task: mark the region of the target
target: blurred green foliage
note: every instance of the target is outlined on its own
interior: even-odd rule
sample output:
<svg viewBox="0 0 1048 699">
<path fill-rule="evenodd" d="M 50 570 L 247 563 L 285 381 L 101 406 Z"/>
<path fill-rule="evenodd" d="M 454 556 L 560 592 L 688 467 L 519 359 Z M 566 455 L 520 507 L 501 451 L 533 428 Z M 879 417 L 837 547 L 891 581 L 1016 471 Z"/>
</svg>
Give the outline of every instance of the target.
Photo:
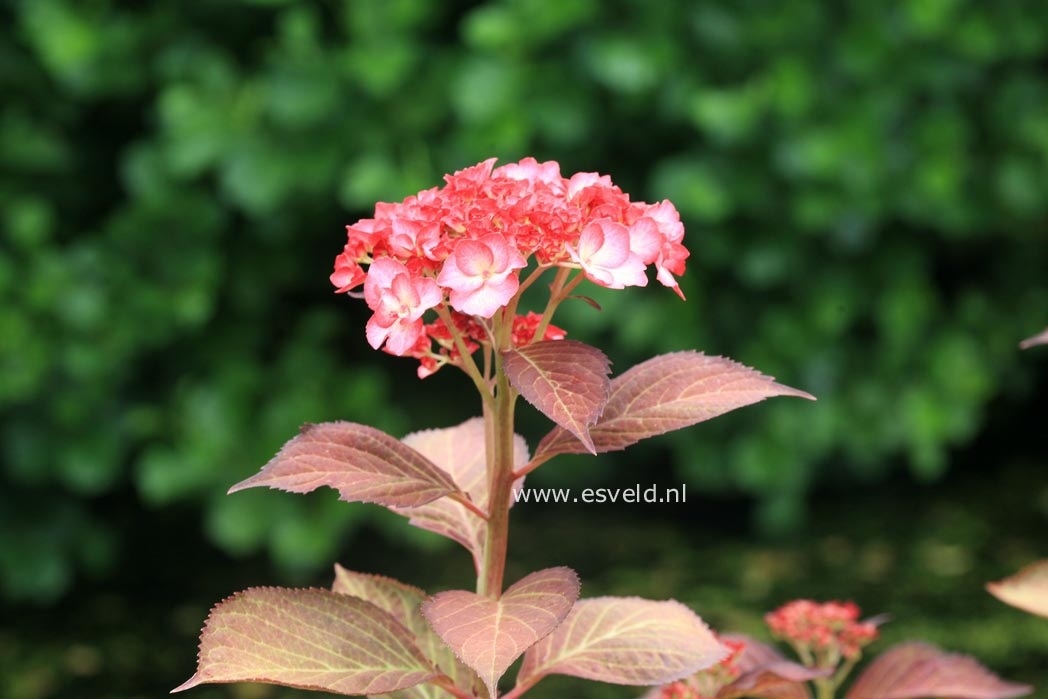
<svg viewBox="0 0 1048 699">
<path fill-rule="evenodd" d="M 339 534 L 374 512 L 322 499 L 254 492 L 225 498 L 225 487 L 257 469 L 302 422 L 341 418 L 368 422 L 397 434 L 434 423 L 430 402 L 462 385 L 447 375 L 416 385 L 413 366 L 365 348 L 362 304 L 333 296 L 326 276 L 342 242 L 341 226 L 367 214 L 376 200 L 397 200 L 485 157 L 558 159 L 566 172 L 599 169 L 641 200 L 673 199 L 685 218 L 692 255 L 684 305 L 664 289 L 597 294 L 603 315 L 580 303 L 558 320 L 573 336 L 604 346 L 619 370 L 656 352 L 693 347 L 734 357 L 820 396 L 814 405 L 783 400 L 667 439 L 678 475 L 710 493 L 746 493 L 760 499 L 759 518 L 769 529 L 799 523 L 806 493 L 819 481 L 867 482 L 903 464 L 922 480 L 942 475 L 953 449 L 978 433 L 992 399 L 1000 409 L 1023 410 L 1037 360 L 1019 364 L 1014 343 L 1043 326 L 1048 307 L 1048 77 L 1048 5 L 1040 1 L 914 0 L 910 2 L 630 2 L 499 0 L 479 3 L 390 0 L 122 3 L 109 0 L 22 0 L 0 10 L 0 188 L 3 235 L 0 265 L 0 588 L 5 596 L 49 600 L 65 591 L 78 572 L 100 575 L 130 555 L 108 513 L 133 497 L 151 506 L 199 506 L 208 536 L 227 551 L 247 553 L 265 547 L 286 568 L 307 570 L 330 559 Z M 438 423 L 469 416 L 472 406 L 449 404 Z M 559 477 L 552 465 L 537 476 L 551 482 Z"/>
</svg>

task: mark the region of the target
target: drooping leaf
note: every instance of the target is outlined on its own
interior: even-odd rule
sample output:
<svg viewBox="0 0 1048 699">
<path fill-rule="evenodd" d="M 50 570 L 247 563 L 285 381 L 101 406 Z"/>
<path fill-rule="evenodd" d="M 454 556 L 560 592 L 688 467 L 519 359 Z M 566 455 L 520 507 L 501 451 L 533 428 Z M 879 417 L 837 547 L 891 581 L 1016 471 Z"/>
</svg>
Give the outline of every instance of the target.
<svg viewBox="0 0 1048 699">
<path fill-rule="evenodd" d="M 504 356 L 504 369 L 511 384 L 524 398 L 563 429 L 575 436 L 590 453 L 598 453 L 588 430 L 598 420 L 608 400 L 610 389 L 610 361 L 599 349 L 574 340 L 556 340 L 539 342 L 506 352 Z"/>
<path fill-rule="evenodd" d="M 792 396 L 813 399 L 809 394 L 777 383 L 771 378 L 726 358 L 707 356 L 701 353 L 688 351 L 657 356 L 633 367 L 611 381 L 611 393 L 601 419 L 589 430 L 597 452 L 621 450 L 643 439 L 686 427 L 773 396 Z M 548 458 L 560 453 L 584 453 L 588 448 L 563 428 L 556 428 L 544 437 L 537 450 L 536 457 Z"/>
<path fill-rule="evenodd" d="M 1032 687 L 1002 680 L 970 656 L 948 653 L 928 644 L 916 642 L 899 644 L 879 656 L 854 683 L 847 695 L 847 699 L 927 699 L 940 698 L 963 699 L 1008 699 L 1029 694 Z"/>
<path fill-rule="evenodd" d="M 361 695 L 383 693 L 414 686 L 435 677 L 437 673 L 416 646 L 409 631 L 389 614 L 371 603 L 354 597 L 317 589 L 252 588 L 234 595 L 216 606 L 209 616 L 202 633 L 196 674 L 173 692 L 182 691 L 204 683 L 262 682 L 349 695 Z"/>
<path fill-rule="evenodd" d="M 742 642 L 745 646 L 735 664 L 740 673 L 738 677 L 718 693 L 718 699 L 735 699 L 743 697 L 755 697 L 761 699 L 809 699 L 811 694 L 808 684 L 810 680 L 832 674 L 832 669 L 812 668 L 790 661 L 775 648 L 751 637 L 739 634 L 726 634 L 721 636 L 721 640 Z"/>
<path fill-rule="evenodd" d="M 467 494 L 473 502 L 484 508 L 488 508 L 489 488 L 486 466 L 484 422 L 482 418 L 473 418 L 454 427 L 421 431 L 407 435 L 403 441 L 450 474 L 458 488 Z M 479 571 L 485 523 L 463 505 L 449 498 L 442 498 L 420 506 L 409 508 L 393 508 L 397 512 L 408 517 L 411 524 L 447 537 L 463 545 L 473 555 L 475 566 Z M 522 437 L 514 435 L 514 466 L 519 467 L 529 460 L 527 444 Z M 522 478 L 514 482 L 513 489 L 518 490 L 524 484 Z"/>
<path fill-rule="evenodd" d="M 435 667 L 450 678 L 455 685 L 469 692 L 477 679 L 476 674 L 455 657 L 454 653 L 434 632 L 422 615 L 421 606 L 426 597 L 426 592 L 387 577 L 350 571 L 335 563 L 335 578 L 332 588 L 334 592 L 353 596 L 370 602 L 391 615 L 413 635 L 416 645 Z M 447 699 L 452 695 L 431 684 L 421 684 L 386 695 L 392 699 Z"/>
<path fill-rule="evenodd" d="M 449 475 L 422 455 L 399 440 L 375 428 L 350 422 L 339 421 L 304 426 L 299 434 L 284 445 L 259 473 L 233 486 L 230 493 L 252 487 L 263 486 L 299 493 L 311 492 L 322 485 L 339 490 L 340 499 L 351 502 L 371 502 L 389 506 L 411 507 L 421 505 L 458 491 Z"/>
<path fill-rule="evenodd" d="M 554 632 L 527 651 L 517 684 L 532 684 L 548 674 L 563 674 L 610 683 L 632 685 L 656 685 L 678 680 L 713 665 L 727 656 L 727 650 L 717 640 L 703 621 L 688 608 L 676 601 L 654 601 L 637 598 L 602 597 L 579 601 L 565 620 Z"/>
<path fill-rule="evenodd" d="M 1033 614 L 1048 617 L 1048 560 L 1041 560 L 1025 567 L 1017 573 L 1000 581 L 987 584 L 987 590 L 1003 602 Z"/>
<path fill-rule="evenodd" d="M 1020 349 L 1026 349 L 1040 345 L 1048 344 L 1048 327 L 1044 331 L 1032 337 L 1026 339 L 1020 343 Z"/>
<path fill-rule="evenodd" d="M 567 615 L 578 596 L 579 580 L 575 572 L 562 566 L 530 574 L 507 589 L 497 601 L 466 591 L 451 591 L 439 593 L 424 603 L 422 609 L 424 615 L 438 635 L 452 648 L 460 659 L 477 672 L 488 688 L 491 696 L 495 696 L 495 686 L 508 667 L 527 649 L 554 630 Z"/>
</svg>

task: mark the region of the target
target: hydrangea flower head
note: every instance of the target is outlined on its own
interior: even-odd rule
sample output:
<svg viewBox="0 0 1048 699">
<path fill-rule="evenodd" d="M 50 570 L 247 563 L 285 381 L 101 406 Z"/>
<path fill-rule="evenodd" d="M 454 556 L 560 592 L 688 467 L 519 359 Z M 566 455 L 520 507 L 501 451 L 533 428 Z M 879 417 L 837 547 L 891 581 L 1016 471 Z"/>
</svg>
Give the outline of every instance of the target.
<svg viewBox="0 0 1048 699">
<path fill-rule="evenodd" d="M 347 240 L 336 260 L 331 282 L 341 294 L 363 285 L 365 301 L 374 314 L 366 326 L 370 346 L 421 360 L 420 376 L 430 375 L 444 364 L 460 362 L 462 346 L 470 353 L 491 342 L 495 326 L 510 327 L 513 343 L 564 337 L 563 331 L 548 325 L 550 319 L 530 320 L 532 315 L 515 313 L 522 289 L 548 269 L 566 271 L 606 288 L 647 285 L 649 268 L 653 267 L 657 281 L 681 294 L 675 276 L 683 273 L 688 252 L 682 243 L 684 230 L 673 204 L 634 202 L 604 174 L 585 172 L 563 177 L 559 163 L 528 158 L 496 168 L 494 157 L 445 177 L 444 185 L 419 192 L 398 203 L 377 203 L 373 216 L 347 226 Z M 540 326 L 546 328 L 539 339 L 532 336 Z M 431 312 L 439 317 L 427 323 L 424 315 Z"/>
</svg>

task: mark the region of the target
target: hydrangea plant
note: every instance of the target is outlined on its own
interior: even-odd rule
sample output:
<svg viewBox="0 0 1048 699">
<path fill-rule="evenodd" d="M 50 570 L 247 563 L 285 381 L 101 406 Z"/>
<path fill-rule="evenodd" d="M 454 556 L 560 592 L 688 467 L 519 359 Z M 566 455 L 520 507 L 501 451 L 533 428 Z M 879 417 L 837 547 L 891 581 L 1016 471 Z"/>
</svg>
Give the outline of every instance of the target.
<svg viewBox="0 0 1048 699">
<path fill-rule="evenodd" d="M 730 653 L 699 617 L 679 602 L 607 597 L 579 600 L 579 577 L 566 566 L 537 571 L 507 586 L 504 580 L 512 492 L 530 472 L 559 454 L 610 452 L 775 395 L 809 396 L 729 360 L 687 351 L 656 357 L 610 379 L 610 360 L 597 348 L 569 339 L 552 322 L 559 306 L 585 281 L 612 289 L 646 285 L 652 267 L 659 282 L 683 297 L 675 278 L 685 271 L 684 228 L 672 203 L 635 203 L 605 175 L 584 172 L 563 178 L 558 163 L 528 159 L 494 168 L 494 158 L 446 177 L 446 183 L 395 203 L 378 203 L 373 217 L 347 226 L 347 239 L 330 279 L 339 292 L 362 297 L 372 313 L 364 332 L 371 347 L 418 360 L 419 378 L 451 365 L 464 373 L 479 392 L 482 416 L 458 425 L 420 432 L 398 439 L 369 426 L 342 421 L 306 426 L 260 472 L 230 490 L 264 486 L 302 493 L 324 486 L 336 489 L 343 500 L 377 503 L 409 518 L 410 523 L 456 540 L 473 555 L 477 588 L 428 593 L 391 579 L 337 568 L 333 589 L 251 588 L 215 606 L 202 632 L 197 673 L 177 690 L 211 682 L 259 681 L 352 695 L 395 693 L 399 697 L 519 697 L 550 673 L 624 684 L 653 685 L 679 679 L 721 662 Z M 514 430 L 514 407 L 521 396 L 556 423 L 532 454 Z M 549 285 L 541 310 L 521 308 L 522 295 L 546 277 Z M 499 678 L 523 655 L 515 687 L 500 696 Z"/>
<path fill-rule="evenodd" d="M 262 485 L 302 494 L 326 485 L 347 502 L 374 502 L 408 518 L 410 523 L 454 540 L 471 552 L 477 580 L 475 589 L 428 593 L 399 581 L 337 567 L 332 589 L 251 588 L 215 606 L 202 631 L 197 672 L 175 692 L 206 683 L 256 681 L 351 695 L 387 694 L 403 699 L 520 697 L 548 675 L 560 674 L 625 685 L 669 685 L 671 693 L 700 683 L 702 696 L 718 696 L 723 687 L 739 686 L 732 662 L 750 662 L 756 646 L 718 638 L 694 612 L 676 601 L 610 597 L 579 599 L 579 577 L 567 566 L 537 571 L 507 585 L 504 578 L 512 497 L 527 475 L 557 455 L 609 452 L 773 396 L 812 397 L 730 360 L 687 350 L 655 357 L 610 379 L 610 361 L 599 349 L 571 339 L 552 322 L 559 307 L 585 282 L 612 289 L 647 285 L 649 273 L 683 299 L 676 277 L 685 272 L 684 228 L 674 204 L 634 202 L 606 176 L 583 172 L 564 178 L 557 163 L 527 159 L 495 168 L 493 159 L 446 177 L 446 183 L 395 203 L 378 203 L 374 215 L 347 227 L 347 239 L 330 279 L 338 291 L 362 298 L 372 312 L 364 333 L 372 348 L 417 360 L 420 379 L 450 365 L 463 372 L 477 390 L 482 415 L 458 425 L 417 432 L 398 439 L 369 426 L 341 421 L 304 426 L 258 474 L 232 487 L 231 492 Z M 556 424 L 532 452 L 513 428 L 517 397 L 522 397 Z M 814 666 L 784 668 L 787 678 L 824 680 L 830 658 L 823 650 L 813 656 Z M 860 625 L 838 651 L 850 659 L 875 630 Z M 514 686 L 503 693 L 499 679 L 523 655 Z M 799 642 L 799 627 L 784 614 L 780 633 Z M 521 300 L 528 289 L 540 292 L 540 310 L 525 308 Z"/>
</svg>

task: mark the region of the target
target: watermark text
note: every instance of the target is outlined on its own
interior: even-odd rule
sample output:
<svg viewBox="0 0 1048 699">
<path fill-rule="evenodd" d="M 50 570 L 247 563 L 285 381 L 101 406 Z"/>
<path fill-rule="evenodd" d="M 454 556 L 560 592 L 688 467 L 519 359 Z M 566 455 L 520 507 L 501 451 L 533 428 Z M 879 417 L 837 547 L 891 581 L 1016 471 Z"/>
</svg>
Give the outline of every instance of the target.
<svg viewBox="0 0 1048 699">
<path fill-rule="evenodd" d="M 513 490 L 514 503 L 576 503 L 595 504 L 614 503 L 637 504 L 645 503 L 668 504 L 686 503 L 686 484 L 682 484 L 678 487 L 661 487 L 654 485 L 643 487 L 639 484 L 634 486 L 615 488 L 584 488 L 580 490 L 569 488 L 522 488 Z"/>
</svg>

